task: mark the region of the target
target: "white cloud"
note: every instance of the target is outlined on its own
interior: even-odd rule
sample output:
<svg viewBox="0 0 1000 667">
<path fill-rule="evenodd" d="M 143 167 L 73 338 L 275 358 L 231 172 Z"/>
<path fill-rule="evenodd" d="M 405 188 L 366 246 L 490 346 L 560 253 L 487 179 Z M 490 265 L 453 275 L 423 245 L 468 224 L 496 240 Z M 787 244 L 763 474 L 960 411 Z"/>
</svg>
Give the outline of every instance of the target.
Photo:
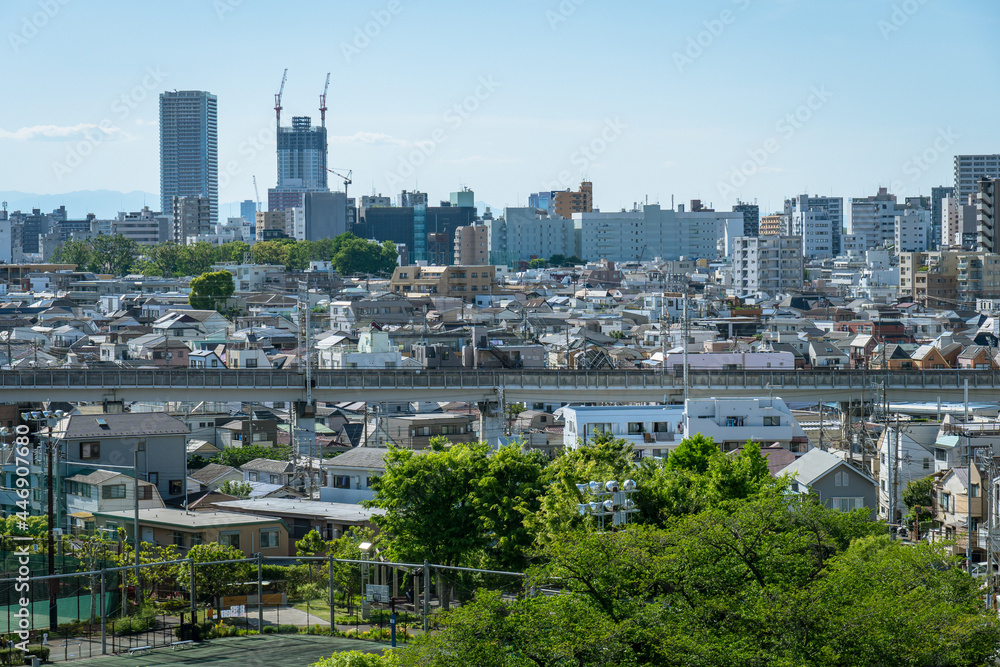
<svg viewBox="0 0 1000 667">
<path fill-rule="evenodd" d="M 39 140 L 50 141 L 69 140 L 91 136 L 97 133 L 105 140 L 115 138 L 123 133 L 121 129 L 114 126 L 100 127 L 95 124 L 80 124 L 75 126 L 40 125 L 21 128 L 13 132 L 0 129 L 0 140 L 29 141 Z"/>
<path fill-rule="evenodd" d="M 331 136 L 328 140 L 330 144 L 343 145 L 384 145 L 403 146 L 410 145 L 410 142 L 382 133 L 368 132 L 361 131 L 352 135 L 340 136 Z"/>
</svg>

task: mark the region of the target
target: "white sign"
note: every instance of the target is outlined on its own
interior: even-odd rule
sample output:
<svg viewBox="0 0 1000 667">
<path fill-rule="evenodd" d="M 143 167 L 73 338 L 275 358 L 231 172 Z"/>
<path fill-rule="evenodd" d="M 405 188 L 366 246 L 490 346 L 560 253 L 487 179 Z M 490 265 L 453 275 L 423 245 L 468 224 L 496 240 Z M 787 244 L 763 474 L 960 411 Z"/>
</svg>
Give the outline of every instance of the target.
<svg viewBox="0 0 1000 667">
<path fill-rule="evenodd" d="M 229 618 L 244 617 L 246 614 L 245 605 L 235 605 L 226 610 L 221 610 L 220 615 L 221 618 Z"/>
</svg>

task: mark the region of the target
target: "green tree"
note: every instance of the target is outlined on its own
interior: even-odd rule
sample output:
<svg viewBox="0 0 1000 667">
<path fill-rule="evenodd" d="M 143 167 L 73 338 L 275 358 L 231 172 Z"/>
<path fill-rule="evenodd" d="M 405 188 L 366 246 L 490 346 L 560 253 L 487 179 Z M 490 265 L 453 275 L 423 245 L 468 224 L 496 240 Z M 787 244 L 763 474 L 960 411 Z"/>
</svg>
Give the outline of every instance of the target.
<svg viewBox="0 0 1000 667">
<path fill-rule="evenodd" d="M 140 250 L 138 243 L 119 234 L 112 236 L 102 235 L 91 238 L 89 242 L 92 253 L 91 270 L 103 273 L 109 273 L 116 276 L 126 275 L 131 271 Z"/>
<path fill-rule="evenodd" d="M 719 449 L 712 439 L 699 433 L 683 439 L 677 448 L 671 453 L 667 460 L 666 466 L 667 470 L 686 470 L 698 473 L 704 473 L 708 470 L 709 464 L 712 458 L 721 454 Z"/>
<path fill-rule="evenodd" d="M 528 262 L 528 267 L 531 269 L 541 269 L 545 268 L 547 264 L 546 260 L 539 258 L 533 259 Z"/>
<path fill-rule="evenodd" d="M 174 545 L 156 545 L 141 541 L 139 549 L 139 563 L 146 566 L 139 569 L 139 583 L 137 584 L 135 576 L 135 570 L 131 568 L 122 572 L 128 587 L 134 587 L 139 596 L 137 603 L 140 607 L 143 600 L 147 599 L 158 587 L 171 579 L 175 571 L 175 566 L 158 564 L 173 561 L 180 558 L 178 547 Z M 135 565 L 135 552 L 133 544 L 123 540 L 121 551 L 116 556 L 117 566 L 122 567 L 129 567 Z"/>
<path fill-rule="evenodd" d="M 253 488 L 251 484 L 247 482 L 231 480 L 226 480 L 219 488 L 220 493 L 244 499 L 248 498 L 252 492 Z"/>
<path fill-rule="evenodd" d="M 251 249 L 254 264 L 273 265 L 279 265 L 284 266 L 288 264 L 289 250 L 288 245 L 280 243 L 276 241 L 260 241 L 253 245 Z"/>
<path fill-rule="evenodd" d="M 149 249 L 146 255 L 148 262 L 155 266 L 159 273 L 157 274 L 165 277 L 173 277 L 179 274 L 181 263 L 182 247 L 171 241 L 159 244 Z"/>
<path fill-rule="evenodd" d="M 89 243 L 75 239 L 66 241 L 59 245 L 53 253 L 52 257 L 52 261 L 56 263 L 62 263 L 75 264 L 81 269 L 89 269 L 93 261 L 93 252 Z"/>
<path fill-rule="evenodd" d="M 191 281 L 190 286 L 189 303 L 194 309 L 203 310 L 219 309 L 234 292 L 234 285 L 232 273 L 224 270 L 214 272 L 204 273 Z"/>
<path fill-rule="evenodd" d="M 933 505 L 934 485 L 934 481 L 933 477 L 930 476 L 919 479 L 909 481 L 903 491 L 902 495 L 902 499 L 905 505 L 909 508 L 928 508 Z"/>
<path fill-rule="evenodd" d="M 202 241 L 194 244 L 181 246 L 176 270 L 179 275 L 190 276 L 198 276 L 210 271 L 215 255 L 215 248 L 209 243 Z"/>
<path fill-rule="evenodd" d="M 237 560 L 245 559 L 245 554 L 238 548 L 213 542 L 193 545 L 186 555 L 195 562 L 195 592 L 200 599 L 210 599 L 216 608 L 220 607 L 219 601 L 222 596 L 240 592 L 240 586 L 251 579 L 250 562 L 218 563 L 218 561 Z M 186 563 L 176 566 L 175 575 L 180 585 L 187 588 L 190 584 L 190 566 Z"/>
<path fill-rule="evenodd" d="M 291 455 L 291 448 L 287 445 L 277 445 L 273 447 L 268 447 L 260 445 L 250 445 L 242 447 L 226 447 L 217 457 L 213 457 L 214 461 L 231 467 L 238 468 L 251 461 L 260 458 L 278 461 L 288 461 Z"/>
</svg>

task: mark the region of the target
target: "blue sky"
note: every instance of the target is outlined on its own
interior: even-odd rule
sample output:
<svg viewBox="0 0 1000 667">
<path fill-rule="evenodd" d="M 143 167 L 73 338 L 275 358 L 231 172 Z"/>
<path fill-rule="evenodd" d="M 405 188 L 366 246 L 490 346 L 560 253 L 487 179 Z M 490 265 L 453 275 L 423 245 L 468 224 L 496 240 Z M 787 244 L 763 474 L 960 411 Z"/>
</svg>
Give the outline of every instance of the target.
<svg viewBox="0 0 1000 667">
<path fill-rule="evenodd" d="M 510 0 L 498 4 L 444 0 L 391 0 L 359 3 L 244 0 L 5 0 L 0 7 L 0 66 L 5 96 L 0 119 L 0 189 L 48 194 L 93 189 L 158 192 L 157 94 L 166 89 L 207 90 L 219 95 L 220 202 L 253 198 L 252 175 L 256 174 L 262 194 L 275 180 L 273 99 L 284 67 L 289 69 L 282 116 L 317 115 L 318 99 L 327 72 L 333 73 L 329 98 L 330 166 L 354 170 L 353 194 L 419 188 L 437 201 L 465 184 L 491 206 L 523 205 L 532 191 L 576 186 L 583 177 L 593 180 L 597 206 L 610 211 L 644 200 L 666 204 L 697 198 L 726 209 L 739 197 L 776 211 L 784 197 L 805 192 L 853 197 L 869 195 L 885 184 L 901 196 L 928 193 L 931 186 L 951 183 L 953 153 L 1000 153 L 1000 90 L 991 74 L 1000 60 L 1000 7 L 995 0 L 711 0 L 702 1 Z"/>
</svg>

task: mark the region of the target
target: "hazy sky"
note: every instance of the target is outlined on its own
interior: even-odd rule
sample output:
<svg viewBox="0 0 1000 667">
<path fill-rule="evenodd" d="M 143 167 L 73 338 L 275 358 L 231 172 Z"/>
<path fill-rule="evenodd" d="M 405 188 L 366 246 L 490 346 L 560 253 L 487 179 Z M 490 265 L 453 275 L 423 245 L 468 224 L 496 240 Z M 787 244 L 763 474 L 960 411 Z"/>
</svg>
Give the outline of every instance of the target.
<svg viewBox="0 0 1000 667">
<path fill-rule="evenodd" d="M 1000 89 L 995 78 L 1000 56 L 1000 4 L 995 0 L 625 0 L 511 0 L 488 3 L 448 0 L 397 0 L 360 3 L 242 0 L 6 0 L 0 3 L 0 66 L 3 102 L 0 114 L 0 189 L 50 194 L 94 189 L 159 191 L 157 96 L 163 90 L 208 90 L 219 97 L 220 202 L 253 198 L 252 175 L 257 174 L 263 200 L 275 179 L 273 95 L 287 66 L 283 119 L 309 114 L 318 123 L 318 99 L 327 72 L 332 72 L 328 117 L 330 166 L 355 171 L 351 195 L 419 188 L 436 201 L 465 184 L 491 206 L 524 205 L 531 191 L 575 187 L 583 177 L 593 180 L 597 206 L 611 211 L 645 199 L 666 204 L 698 198 L 726 209 L 739 198 L 775 211 L 784 197 L 803 192 L 863 197 L 888 184 L 899 196 L 928 193 L 932 185 L 951 184 L 953 153 L 1000 152 Z"/>
</svg>

